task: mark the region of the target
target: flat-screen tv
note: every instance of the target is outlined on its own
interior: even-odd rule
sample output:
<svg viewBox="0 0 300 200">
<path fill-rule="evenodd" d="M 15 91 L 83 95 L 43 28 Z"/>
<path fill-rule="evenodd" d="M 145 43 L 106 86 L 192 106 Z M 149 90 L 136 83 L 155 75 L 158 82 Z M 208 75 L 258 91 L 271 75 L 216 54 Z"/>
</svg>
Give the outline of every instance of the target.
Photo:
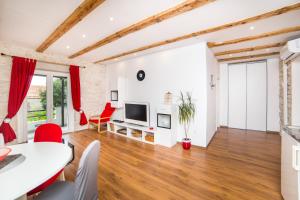
<svg viewBox="0 0 300 200">
<path fill-rule="evenodd" d="M 124 120 L 125 122 L 139 125 L 144 126 L 149 126 L 149 105 L 148 103 L 132 102 L 125 102 L 125 110 L 124 114 L 125 114 Z"/>
</svg>

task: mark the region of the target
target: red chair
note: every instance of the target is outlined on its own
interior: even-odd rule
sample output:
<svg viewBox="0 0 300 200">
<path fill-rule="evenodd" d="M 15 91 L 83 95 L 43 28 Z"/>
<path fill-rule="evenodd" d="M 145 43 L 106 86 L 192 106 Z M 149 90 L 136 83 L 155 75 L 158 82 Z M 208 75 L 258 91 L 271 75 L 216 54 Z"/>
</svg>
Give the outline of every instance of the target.
<svg viewBox="0 0 300 200">
<path fill-rule="evenodd" d="M 62 132 L 61 127 L 55 124 L 49 123 L 47 124 L 45 124 L 38 126 L 35 132 L 34 138 L 34 142 L 53 142 L 62 143 L 63 141 L 62 136 Z M 56 174 L 45 182 L 29 192 L 26 194 L 29 196 L 36 193 L 40 192 L 52 184 L 56 181 L 58 177 L 64 169 L 62 169 Z"/>
<path fill-rule="evenodd" d="M 110 119 L 115 110 L 116 109 L 111 107 L 111 103 L 107 102 L 103 111 L 100 115 L 92 116 L 89 119 L 88 123 L 88 127 L 89 129 L 91 125 L 97 127 L 98 127 L 98 133 L 104 132 L 106 131 L 101 131 L 101 125 L 106 123 L 111 120 Z"/>
</svg>

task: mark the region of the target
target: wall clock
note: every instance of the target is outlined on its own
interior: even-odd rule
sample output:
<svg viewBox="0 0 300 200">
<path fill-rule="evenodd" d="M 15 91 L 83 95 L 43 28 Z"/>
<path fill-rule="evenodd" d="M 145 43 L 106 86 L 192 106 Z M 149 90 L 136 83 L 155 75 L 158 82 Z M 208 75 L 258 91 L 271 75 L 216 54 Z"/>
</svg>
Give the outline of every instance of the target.
<svg viewBox="0 0 300 200">
<path fill-rule="evenodd" d="M 145 72 L 143 70 L 139 70 L 137 73 L 137 78 L 139 81 L 143 81 L 145 77 Z"/>
</svg>

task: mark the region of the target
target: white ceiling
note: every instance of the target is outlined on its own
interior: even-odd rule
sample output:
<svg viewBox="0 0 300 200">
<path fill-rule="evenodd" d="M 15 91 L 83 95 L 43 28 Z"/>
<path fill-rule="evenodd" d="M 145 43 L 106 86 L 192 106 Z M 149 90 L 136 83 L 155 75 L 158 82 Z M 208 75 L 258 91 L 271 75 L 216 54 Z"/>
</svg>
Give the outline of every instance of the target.
<svg viewBox="0 0 300 200">
<path fill-rule="evenodd" d="M 95 61 L 157 42 L 169 39 L 205 29 L 239 20 L 260 14 L 293 4 L 300 2 L 296 0 L 217 0 L 214 2 L 206 5 L 128 35 L 118 40 L 90 52 L 81 56 L 84 60 Z M 48 48 L 45 52 L 59 54 L 68 56 L 101 39 L 139 21 L 176 5 L 182 2 L 182 0 L 107 0 Z M 37 48 L 47 37 L 82 1 L 78 0 L 28 0 L 24 1 L 16 0 L 0 0 L 0 40 L 33 49 Z M 202 41 L 215 42 L 224 41 L 248 36 L 276 30 L 283 28 L 300 25 L 300 10 L 298 10 L 250 24 L 200 36 L 187 40 L 168 45 L 162 48 L 155 48 L 141 52 L 136 55 L 130 55 L 120 59 L 124 59 L 179 46 Z M 274 43 L 287 40 L 290 36 L 300 35 L 300 32 L 297 32 L 253 41 L 213 48 L 213 52 L 249 47 L 257 45 Z M 266 52 L 266 50 L 261 50 L 250 54 Z M 236 56 L 250 55 L 245 52 Z M 269 50 L 270 52 L 279 50 L 275 48 Z M 249 29 L 250 26 L 255 26 L 254 30 Z M 220 57 L 220 58 L 229 57 L 229 55 Z M 81 36 L 85 34 L 85 39 Z M 70 46 L 69 50 L 65 46 Z M 111 16 L 114 20 L 110 21 Z"/>
<path fill-rule="evenodd" d="M 79 0 L 27 0 L 23 1 L 17 0 L 0 0 L 0 40 L 13 43 L 14 44 L 34 49 L 38 47 L 40 43 L 47 38 L 56 27 L 60 24 L 80 5 L 81 1 Z"/>
</svg>

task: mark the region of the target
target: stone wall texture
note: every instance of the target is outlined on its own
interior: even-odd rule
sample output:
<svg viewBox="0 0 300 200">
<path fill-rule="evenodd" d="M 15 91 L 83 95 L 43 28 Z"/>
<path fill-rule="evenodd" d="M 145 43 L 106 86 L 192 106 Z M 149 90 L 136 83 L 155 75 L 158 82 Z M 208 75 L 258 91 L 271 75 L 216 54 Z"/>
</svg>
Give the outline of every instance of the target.
<svg viewBox="0 0 300 200">
<path fill-rule="evenodd" d="M 97 65 L 79 59 L 75 59 L 71 60 L 65 57 L 57 55 L 42 53 L 38 53 L 33 50 L 15 46 L 8 44 L 4 42 L 0 42 L 0 52 L 9 55 L 14 55 L 23 57 L 32 58 L 43 61 L 52 62 L 57 62 L 66 64 L 66 66 L 62 65 L 52 64 L 48 64 L 41 62 L 37 63 L 36 69 L 40 70 L 55 71 L 64 72 L 68 72 L 68 65 L 71 64 L 83 66 L 86 66 L 86 68 L 80 70 L 81 90 L 81 96 L 82 108 L 88 116 L 100 113 L 104 106 L 106 101 L 106 88 L 107 90 L 106 82 L 106 70 L 105 66 L 101 65 Z M 11 61 L 11 57 L 5 56 L 0 56 L 0 122 L 1 124 L 4 118 L 7 113 L 7 108 L 8 98 L 10 83 Z M 75 130 L 81 130 L 87 128 L 87 126 L 79 126 L 79 113 L 75 112 L 74 121 L 74 126 Z M 17 133 L 17 136 L 20 135 L 23 130 L 17 130 L 17 117 L 14 117 L 11 123 L 11 125 Z"/>
<path fill-rule="evenodd" d="M 280 128 L 282 129 L 284 125 L 284 65 L 283 61 L 280 62 L 279 71 L 279 82 L 280 80 L 279 89 L 279 108 L 280 124 Z"/>
</svg>

